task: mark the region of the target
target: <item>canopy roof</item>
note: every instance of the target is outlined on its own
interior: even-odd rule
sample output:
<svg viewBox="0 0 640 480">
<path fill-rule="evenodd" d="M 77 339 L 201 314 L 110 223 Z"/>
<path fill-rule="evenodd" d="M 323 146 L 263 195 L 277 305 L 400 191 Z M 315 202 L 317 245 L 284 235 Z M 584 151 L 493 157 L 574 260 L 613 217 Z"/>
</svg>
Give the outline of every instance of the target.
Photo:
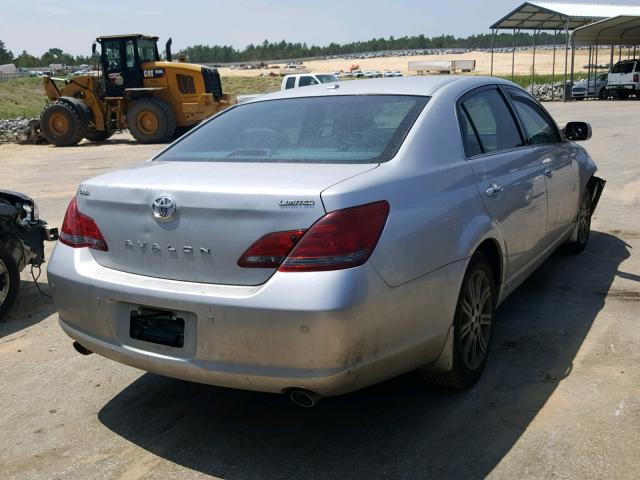
<svg viewBox="0 0 640 480">
<path fill-rule="evenodd" d="M 561 30 L 565 28 L 572 30 L 605 19 L 618 16 L 640 16 L 640 6 L 600 4 L 557 3 L 544 2 L 526 2 L 492 25 L 490 29 L 553 30 Z"/>
<path fill-rule="evenodd" d="M 607 19 L 579 28 L 574 31 L 574 40 L 576 45 L 635 45 L 640 44 L 640 16 L 618 16 L 616 17 Z"/>
</svg>

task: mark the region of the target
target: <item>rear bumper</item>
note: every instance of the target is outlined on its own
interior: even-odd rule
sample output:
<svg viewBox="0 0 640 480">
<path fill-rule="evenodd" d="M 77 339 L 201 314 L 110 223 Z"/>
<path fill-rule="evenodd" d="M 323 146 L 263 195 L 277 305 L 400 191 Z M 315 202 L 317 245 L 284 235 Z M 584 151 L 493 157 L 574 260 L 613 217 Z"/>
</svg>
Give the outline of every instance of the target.
<svg viewBox="0 0 640 480">
<path fill-rule="evenodd" d="M 464 262 L 455 263 L 401 287 L 389 288 L 369 264 L 358 268 L 329 272 L 297 273 L 277 273 L 263 285 L 251 287 L 200 284 L 146 277 L 104 268 L 95 262 L 88 249 L 74 249 L 58 243 L 48 266 L 48 276 L 63 331 L 88 349 L 119 362 L 163 375 L 197 382 L 258 391 L 281 392 L 291 388 L 302 388 L 326 395 L 345 393 L 388 378 L 436 360 L 444 346 L 457 295 L 450 286 L 464 273 Z M 146 306 L 178 312 L 186 319 L 184 348 L 174 348 L 136 340 L 129 336 L 130 312 L 139 306 Z"/>
</svg>

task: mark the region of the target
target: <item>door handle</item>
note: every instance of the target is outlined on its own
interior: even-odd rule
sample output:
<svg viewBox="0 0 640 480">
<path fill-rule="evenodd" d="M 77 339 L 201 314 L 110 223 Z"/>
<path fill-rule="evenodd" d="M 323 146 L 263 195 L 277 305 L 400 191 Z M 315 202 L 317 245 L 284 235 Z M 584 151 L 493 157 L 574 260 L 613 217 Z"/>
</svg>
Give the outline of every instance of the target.
<svg viewBox="0 0 640 480">
<path fill-rule="evenodd" d="M 501 192 L 504 190 L 502 186 L 495 183 L 491 183 L 489 187 L 485 190 L 485 194 L 489 197 L 495 197 Z"/>
<path fill-rule="evenodd" d="M 543 172 L 543 175 L 547 177 L 551 177 L 553 175 L 554 171 L 552 168 L 547 167 Z"/>
</svg>

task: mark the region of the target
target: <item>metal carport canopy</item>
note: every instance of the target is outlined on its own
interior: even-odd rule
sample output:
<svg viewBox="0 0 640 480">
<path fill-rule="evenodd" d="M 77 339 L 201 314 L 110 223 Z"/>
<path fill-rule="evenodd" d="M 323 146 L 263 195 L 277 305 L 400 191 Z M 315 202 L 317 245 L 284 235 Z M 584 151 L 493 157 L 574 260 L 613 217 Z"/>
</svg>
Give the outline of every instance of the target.
<svg viewBox="0 0 640 480">
<path fill-rule="evenodd" d="M 549 30 L 573 30 L 600 20 L 618 16 L 640 16 L 640 6 L 603 4 L 552 3 L 548 2 L 526 2 L 492 25 L 491 29 Z"/>
<path fill-rule="evenodd" d="M 617 16 L 582 27 L 576 29 L 573 34 L 573 40 L 576 45 L 640 45 L 640 16 Z"/>
</svg>

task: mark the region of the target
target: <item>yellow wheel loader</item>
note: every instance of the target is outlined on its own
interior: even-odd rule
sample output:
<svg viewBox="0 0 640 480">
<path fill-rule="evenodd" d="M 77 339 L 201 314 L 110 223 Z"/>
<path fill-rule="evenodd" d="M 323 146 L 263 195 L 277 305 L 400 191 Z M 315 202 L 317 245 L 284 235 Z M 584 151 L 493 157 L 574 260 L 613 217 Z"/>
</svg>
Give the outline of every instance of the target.
<svg viewBox="0 0 640 480">
<path fill-rule="evenodd" d="M 101 45 L 99 72 L 95 75 L 90 74 L 64 79 L 44 77 L 44 88 L 50 102 L 41 113 L 39 129 L 42 136 L 49 142 L 57 146 L 74 146 L 83 138 L 93 141 L 105 141 L 116 131 L 128 129 L 140 143 L 157 143 L 166 142 L 206 118 L 236 103 L 235 97 L 223 94 L 219 75 L 216 69 L 199 65 L 171 61 L 171 39 L 166 43 L 166 61 L 160 61 L 157 45 L 158 37 L 131 34 L 98 37 L 96 41 Z M 95 42 L 92 49 L 95 56 L 97 47 Z M 55 82 L 63 82 L 65 86 L 58 86 Z"/>
</svg>

